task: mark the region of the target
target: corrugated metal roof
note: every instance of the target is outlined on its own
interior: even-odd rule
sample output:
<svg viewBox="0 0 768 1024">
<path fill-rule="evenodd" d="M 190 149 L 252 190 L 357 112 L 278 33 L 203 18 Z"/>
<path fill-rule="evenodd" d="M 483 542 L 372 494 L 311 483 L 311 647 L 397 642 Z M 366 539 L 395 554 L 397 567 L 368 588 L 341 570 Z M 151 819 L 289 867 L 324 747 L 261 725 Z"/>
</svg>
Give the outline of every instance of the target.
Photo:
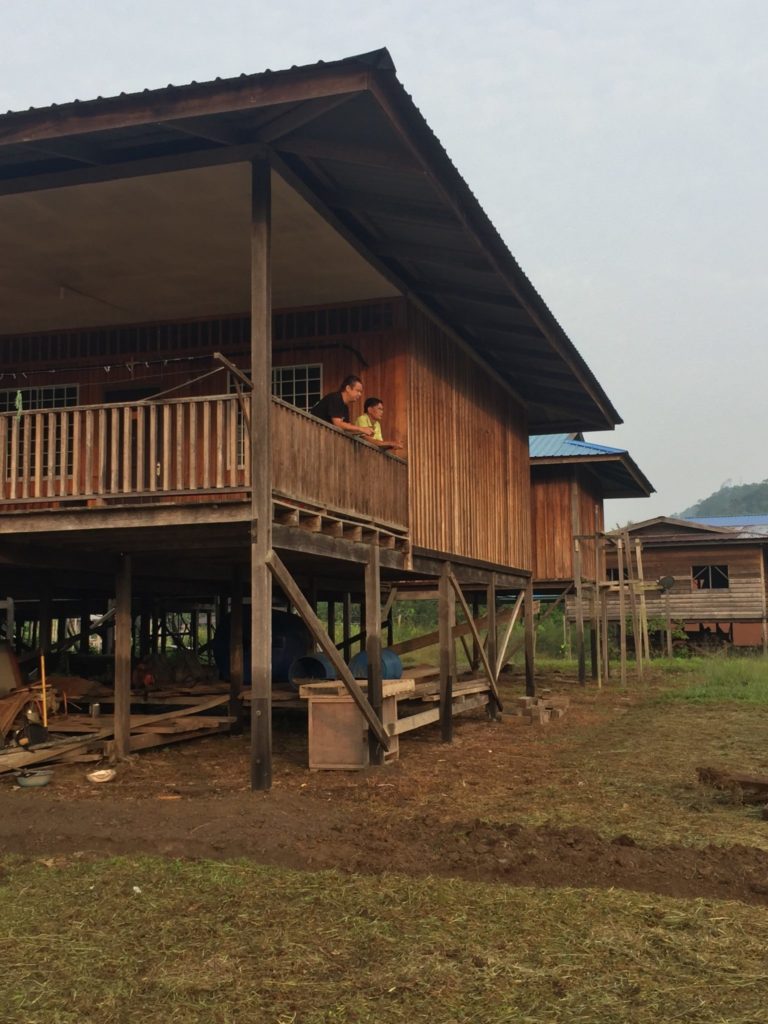
<svg viewBox="0 0 768 1024">
<path fill-rule="evenodd" d="M 768 526 L 768 514 L 747 514 L 749 515 L 725 516 L 697 517 L 686 517 L 687 521 L 711 526 L 730 527 Z"/>
<path fill-rule="evenodd" d="M 529 438 L 529 453 L 531 458 L 540 458 L 583 457 L 591 455 L 622 454 L 627 454 L 627 450 L 614 448 L 575 439 L 572 434 L 564 433 L 563 434 L 541 435 L 534 435 Z"/>
</svg>

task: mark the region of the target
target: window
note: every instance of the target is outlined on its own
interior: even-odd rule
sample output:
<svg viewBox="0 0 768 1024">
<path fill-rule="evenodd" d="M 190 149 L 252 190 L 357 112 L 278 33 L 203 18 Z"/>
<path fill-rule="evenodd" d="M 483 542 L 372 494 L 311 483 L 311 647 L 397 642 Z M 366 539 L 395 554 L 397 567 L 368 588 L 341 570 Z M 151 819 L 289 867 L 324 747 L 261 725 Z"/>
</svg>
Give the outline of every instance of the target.
<svg viewBox="0 0 768 1024">
<path fill-rule="evenodd" d="M 272 367 L 272 391 L 273 395 L 306 411 L 318 402 L 322 396 L 322 364 L 307 364 L 305 365 L 279 366 Z"/>
<path fill-rule="evenodd" d="M 728 565 L 694 565 L 692 568 L 692 582 L 694 590 L 729 589 Z"/>
<path fill-rule="evenodd" d="M 618 567 L 606 567 L 606 580 L 610 582 L 619 582 L 619 572 Z M 625 566 L 623 572 L 623 580 L 629 580 L 628 570 Z"/>
<path fill-rule="evenodd" d="M 78 402 L 78 385 L 64 385 L 0 390 L 0 413 L 17 412 L 17 395 L 21 396 L 22 412 L 57 409 L 76 406 Z M 43 474 L 47 475 L 50 470 L 48 465 L 50 444 L 48 417 L 44 417 L 42 422 L 43 430 Z M 20 478 L 23 474 L 25 435 L 20 432 L 18 443 L 16 475 Z M 66 475 L 71 475 L 73 466 L 73 436 L 70 430 L 67 437 Z M 32 418 L 29 431 L 30 465 L 36 448 L 37 422 Z M 8 477 L 12 476 L 11 453 L 12 435 L 9 429 L 5 456 L 6 460 L 6 473 Z M 55 475 L 61 476 L 60 436 L 54 439 L 54 450 L 56 454 Z M 54 428 L 57 433 L 62 429 L 60 420 L 57 418 Z"/>
</svg>

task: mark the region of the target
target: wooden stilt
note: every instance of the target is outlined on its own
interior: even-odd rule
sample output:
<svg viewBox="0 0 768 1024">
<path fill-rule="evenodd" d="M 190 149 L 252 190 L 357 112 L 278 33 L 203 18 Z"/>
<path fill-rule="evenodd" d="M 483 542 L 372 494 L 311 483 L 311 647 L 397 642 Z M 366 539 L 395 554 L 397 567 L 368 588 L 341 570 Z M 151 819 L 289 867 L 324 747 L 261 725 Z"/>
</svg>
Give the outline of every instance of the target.
<svg viewBox="0 0 768 1024">
<path fill-rule="evenodd" d="M 617 552 L 619 608 L 620 654 L 620 686 L 626 686 L 627 653 L 627 643 L 625 597 L 624 561 L 623 552 L 624 545 L 622 539 L 617 539 L 616 544 Z"/>
<path fill-rule="evenodd" d="M 336 642 L 336 602 L 329 596 L 327 603 L 327 630 L 330 637 Z"/>
<path fill-rule="evenodd" d="M 671 608 L 671 602 L 669 589 L 665 593 L 666 645 L 667 657 L 673 658 L 673 646 Z"/>
<path fill-rule="evenodd" d="M 366 648 L 367 660 L 368 698 L 375 715 L 381 720 L 383 716 L 383 697 L 381 663 L 381 617 L 380 548 L 376 542 L 370 545 L 370 556 L 365 568 Z M 370 759 L 372 764 L 383 764 L 385 751 L 373 733 L 369 732 L 370 748 Z M 331 634 L 332 639 L 336 638 Z"/>
<path fill-rule="evenodd" d="M 344 595 L 343 601 L 342 616 L 343 631 L 342 634 L 343 648 L 342 646 L 344 661 L 348 664 L 351 658 L 351 595 L 348 590 Z"/>
<path fill-rule="evenodd" d="M 490 582 L 487 588 L 486 594 L 487 612 L 487 625 L 486 650 L 490 664 L 496 667 L 498 662 L 497 610 L 496 609 L 496 589 L 497 577 L 495 573 L 491 573 Z"/>
<path fill-rule="evenodd" d="M 271 623 L 272 597 L 272 578 L 268 563 L 272 550 L 271 413 L 272 343 L 271 274 L 271 169 L 268 160 L 253 161 L 251 179 L 251 366 L 252 379 L 250 431 L 251 492 L 251 785 L 253 790 L 269 790 L 272 782 L 271 661 L 272 634 Z"/>
<path fill-rule="evenodd" d="M 473 672 L 477 671 L 480 661 L 480 652 L 482 645 L 473 637 L 471 657 L 470 662 L 470 666 Z M 471 602 L 472 614 L 472 618 L 476 621 L 479 617 L 480 602 L 477 593 L 473 593 Z"/>
<path fill-rule="evenodd" d="M 243 592 L 242 573 L 239 565 L 233 565 L 231 579 L 229 654 L 229 715 L 235 719 L 230 730 L 234 734 L 239 734 L 242 730 L 243 707 L 241 697 L 244 679 L 243 613 Z"/>
<path fill-rule="evenodd" d="M 632 548 L 628 531 L 624 531 L 623 536 L 627 573 L 627 585 L 629 597 L 629 602 L 634 640 L 636 668 L 638 679 L 643 679 L 643 646 L 638 603 L 635 581 L 635 574 L 632 562 Z"/>
<path fill-rule="evenodd" d="M 147 658 L 150 653 L 151 613 L 151 605 L 148 599 L 144 598 L 141 602 L 139 616 L 139 642 L 138 647 L 139 657 L 143 659 Z"/>
<path fill-rule="evenodd" d="M 114 729 L 115 755 L 117 759 L 124 759 L 130 751 L 131 660 L 132 619 L 131 606 L 131 561 L 129 555 L 123 555 L 116 578 L 115 623 L 114 715 Z"/>
<path fill-rule="evenodd" d="M 534 601 L 533 580 L 531 576 L 526 583 L 525 592 L 525 619 L 524 623 L 525 633 L 525 667 L 526 695 L 535 696 L 536 689 L 535 680 L 535 667 L 534 634 L 535 629 L 534 616 Z"/>
<path fill-rule="evenodd" d="M 80 635 L 78 643 L 78 649 L 80 654 L 88 654 L 90 649 L 90 605 L 87 598 L 82 598 L 80 602 Z"/>
<path fill-rule="evenodd" d="M 451 568 L 449 562 L 443 564 L 439 583 L 438 603 L 439 656 L 440 666 L 440 711 L 441 733 L 443 742 L 452 742 L 453 734 L 453 687 L 455 675 L 455 641 L 453 635 L 453 630 L 455 623 L 455 602 L 453 589 L 450 582 Z"/>
<path fill-rule="evenodd" d="M 582 686 L 586 685 L 586 669 L 584 628 L 583 585 L 581 549 L 580 542 L 577 538 L 574 542 L 574 579 L 576 591 L 576 640 L 578 675 L 579 682 Z"/>
<path fill-rule="evenodd" d="M 638 537 L 634 540 L 635 547 L 637 571 L 637 577 L 639 588 L 639 614 L 645 661 L 649 663 L 651 658 L 646 595 L 642 555 L 642 543 Z"/>
<path fill-rule="evenodd" d="M 39 622 L 38 645 L 41 651 L 44 655 L 48 655 L 51 649 L 52 633 L 52 603 L 50 590 L 46 586 L 41 593 L 39 608 Z"/>
</svg>

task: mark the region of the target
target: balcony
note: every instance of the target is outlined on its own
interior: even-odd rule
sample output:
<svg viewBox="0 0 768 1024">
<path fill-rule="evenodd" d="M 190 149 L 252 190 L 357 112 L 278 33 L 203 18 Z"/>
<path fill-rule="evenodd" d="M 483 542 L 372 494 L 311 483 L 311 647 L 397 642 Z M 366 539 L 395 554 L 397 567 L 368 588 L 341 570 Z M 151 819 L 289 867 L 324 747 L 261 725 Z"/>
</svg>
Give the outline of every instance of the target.
<svg viewBox="0 0 768 1024">
<path fill-rule="evenodd" d="M 230 394 L 0 414 L 0 514 L 89 507 L 166 505 L 193 502 L 247 502 L 250 496 L 249 397 Z M 372 522 L 400 532 L 408 531 L 407 467 L 404 461 L 347 434 L 274 397 L 272 401 L 272 484 L 275 501 L 314 508 L 353 521 Z"/>
</svg>

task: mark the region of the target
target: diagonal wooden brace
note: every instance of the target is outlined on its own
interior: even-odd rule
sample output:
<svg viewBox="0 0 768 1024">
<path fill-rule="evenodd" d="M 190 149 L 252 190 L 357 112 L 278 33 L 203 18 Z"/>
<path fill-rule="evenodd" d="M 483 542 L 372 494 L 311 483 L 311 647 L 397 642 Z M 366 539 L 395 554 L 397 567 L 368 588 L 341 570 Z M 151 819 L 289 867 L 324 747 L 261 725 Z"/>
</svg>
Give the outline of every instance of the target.
<svg viewBox="0 0 768 1024">
<path fill-rule="evenodd" d="M 315 640 L 331 663 L 379 742 L 386 751 L 390 745 L 389 737 L 381 721 L 372 708 L 365 694 L 343 660 L 335 645 L 287 568 L 273 549 L 266 558 L 267 564 L 272 574 L 307 626 Z"/>
<path fill-rule="evenodd" d="M 453 573 L 449 572 L 449 580 L 460 603 L 465 617 L 477 645 L 489 684 L 491 690 L 499 711 L 504 709 L 499 695 L 496 678 L 489 662 L 470 609 L 464 596 L 459 582 Z"/>
</svg>

